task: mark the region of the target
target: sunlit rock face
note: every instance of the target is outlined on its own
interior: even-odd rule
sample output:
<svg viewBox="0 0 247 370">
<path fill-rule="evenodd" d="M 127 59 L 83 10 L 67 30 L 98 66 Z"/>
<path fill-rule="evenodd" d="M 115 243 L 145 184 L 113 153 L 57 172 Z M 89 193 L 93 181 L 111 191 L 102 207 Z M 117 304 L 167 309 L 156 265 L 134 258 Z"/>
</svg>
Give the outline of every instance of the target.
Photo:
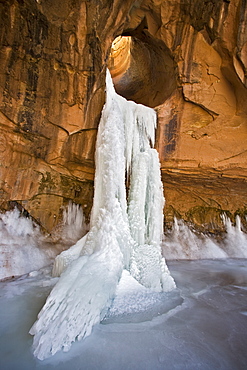
<svg viewBox="0 0 247 370">
<path fill-rule="evenodd" d="M 246 215 L 247 141 L 247 102 L 246 81 L 247 59 L 246 4 L 240 0 L 198 1 L 122 0 L 85 2 L 81 0 L 25 0 L 21 1 L 7 0 L 1 3 L 1 29 L 0 120 L 1 132 L 0 141 L 1 165 L 0 178 L 1 208 L 7 209 L 9 201 L 17 201 L 49 231 L 58 223 L 61 213 L 61 207 L 70 200 L 83 205 L 86 217 L 89 216 L 93 195 L 94 159 L 96 133 L 101 112 L 105 99 L 105 69 L 109 65 L 115 84 L 116 90 L 128 99 L 156 108 L 158 115 L 157 149 L 160 155 L 166 201 L 165 214 L 167 223 L 175 215 L 212 229 L 216 228 L 220 221 L 219 213 L 223 210 L 229 211 L 231 215 L 238 211 L 242 216 Z M 119 35 L 126 45 L 110 53 L 114 46 L 113 42 Z"/>
<path fill-rule="evenodd" d="M 177 85 L 175 75 L 175 63 L 171 57 L 169 50 L 161 40 L 159 41 L 152 37 L 148 36 L 144 33 L 134 32 L 132 36 L 120 36 L 113 42 L 108 64 L 112 75 L 116 91 L 127 99 L 146 105 L 150 107 L 155 107 L 165 102 L 175 90 Z"/>
</svg>

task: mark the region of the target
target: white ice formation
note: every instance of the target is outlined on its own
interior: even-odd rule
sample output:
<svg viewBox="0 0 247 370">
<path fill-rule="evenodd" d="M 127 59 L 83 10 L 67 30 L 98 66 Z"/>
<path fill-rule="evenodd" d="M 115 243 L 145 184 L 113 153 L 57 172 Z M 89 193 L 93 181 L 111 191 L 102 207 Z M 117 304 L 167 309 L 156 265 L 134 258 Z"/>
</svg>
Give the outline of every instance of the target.
<svg viewBox="0 0 247 370">
<path fill-rule="evenodd" d="M 16 207 L 13 211 L 8 211 L 4 214 L 0 213 L 0 280 L 3 279 L 14 276 L 22 275 L 36 269 L 39 269 L 50 264 L 55 257 L 54 251 L 46 246 L 42 247 L 44 243 L 44 238 L 40 230 L 39 226 L 30 219 L 23 216 L 19 210 Z"/>
<path fill-rule="evenodd" d="M 90 334 L 94 324 L 98 323 L 104 316 L 114 297 L 123 269 L 127 269 L 136 280 L 147 288 L 156 291 L 170 291 L 176 286 L 169 272 L 164 259 L 161 254 L 161 241 L 163 233 L 163 190 L 160 175 L 160 166 L 157 151 L 151 148 L 155 140 L 156 114 L 154 110 L 127 100 L 116 94 L 114 89 L 109 71 L 107 71 L 106 86 L 107 86 L 106 103 L 103 109 L 99 127 L 96 148 L 96 167 L 94 200 L 89 233 L 74 246 L 57 257 L 53 271 L 54 275 L 59 275 L 63 271 L 62 275 L 47 300 L 30 332 L 34 337 L 34 355 L 43 360 L 61 350 L 67 351 L 76 339 L 80 340 Z M 130 184 L 128 205 L 126 198 L 126 172 Z"/>
<path fill-rule="evenodd" d="M 244 227 L 241 223 L 240 217 L 236 216 L 235 224 L 232 223 L 229 217 L 222 215 L 222 220 L 225 227 L 226 231 L 222 236 L 222 240 L 218 240 L 212 236 L 210 237 L 204 233 L 195 232 L 182 220 L 178 220 L 174 217 L 174 223 L 171 231 L 167 230 L 163 243 L 163 254 L 167 260 L 186 259 L 192 260 L 199 259 L 214 259 L 237 258 L 247 258 L 247 234 L 243 231 Z"/>
<path fill-rule="evenodd" d="M 72 243 L 74 243 L 84 235 L 86 234 L 87 230 L 87 228 L 83 211 L 82 207 L 78 204 L 76 204 L 70 201 L 66 207 L 64 207 L 63 212 L 63 218 L 58 231 L 60 238 L 63 239 L 64 243 L 68 243 L 72 241 Z"/>
<path fill-rule="evenodd" d="M 224 245 L 227 256 L 234 258 L 247 258 L 247 234 L 242 231 L 243 226 L 242 226 L 240 217 L 238 215 L 236 216 L 235 225 L 233 225 L 230 219 L 225 214 L 223 217 L 223 221 L 225 225 L 226 229 L 226 234 L 224 242 Z"/>
<path fill-rule="evenodd" d="M 38 224 L 32 219 L 27 217 L 16 208 L 5 213 L 0 213 L 0 280 L 25 274 L 35 270 L 42 268 L 51 264 L 55 257 L 65 246 L 72 245 L 86 233 L 87 227 L 83 213 L 82 207 L 74 203 L 70 203 L 63 209 L 63 219 L 52 233 L 52 237 L 42 232 Z M 56 248 L 51 241 L 56 242 Z"/>
</svg>

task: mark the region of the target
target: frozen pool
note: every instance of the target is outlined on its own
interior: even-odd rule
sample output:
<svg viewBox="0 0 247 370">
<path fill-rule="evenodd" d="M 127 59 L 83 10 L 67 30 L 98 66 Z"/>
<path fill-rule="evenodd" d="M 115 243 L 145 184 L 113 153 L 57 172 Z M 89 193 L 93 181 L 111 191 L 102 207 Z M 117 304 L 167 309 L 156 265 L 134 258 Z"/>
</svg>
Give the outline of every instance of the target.
<svg viewBox="0 0 247 370">
<path fill-rule="evenodd" d="M 28 332 L 52 287 L 56 280 L 50 276 L 50 268 L 9 281 L 1 282 L 0 307 L 1 318 L 0 323 L 0 366 L 1 370 L 58 369 L 84 370 L 153 369 L 217 369 L 230 370 L 247 368 L 247 259 L 227 259 L 223 260 L 169 261 L 169 268 L 178 288 L 170 293 L 151 293 L 129 284 L 123 279 L 116 300 L 104 321 L 94 327 L 92 334 L 83 341 L 74 343 L 68 353 L 60 352 L 47 360 L 39 361 L 32 355 L 32 338 Z"/>
</svg>

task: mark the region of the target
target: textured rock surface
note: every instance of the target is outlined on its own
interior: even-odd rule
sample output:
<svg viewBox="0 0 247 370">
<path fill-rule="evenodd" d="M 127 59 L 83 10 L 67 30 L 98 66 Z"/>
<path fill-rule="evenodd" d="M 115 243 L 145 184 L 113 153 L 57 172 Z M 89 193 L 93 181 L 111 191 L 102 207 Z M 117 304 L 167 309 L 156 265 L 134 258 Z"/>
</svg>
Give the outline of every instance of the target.
<svg viewBox="0 0 247 370">
<path fill-rule="evenodd" d="M 57 224 L 62 206 L 70 200 L 82 204 L 88 218 L 93 196 L 94 156 L 95 139 L 101 110 L 104 103 L 105 69 L 108 62 L 114 75 L 116 86 L 124 96 L 156 108 L 158 113 L 158 125 L 157 146 L 160 154 L 166 201 L 166 221 L 170 221 L 175 214 L 199 224 L 206 224 L 210 228 L 219 223 L 219 214 L 224 210 L 245 215 L 247 207 L 247 88 L 247 8 L 245 0 L 139 0 L 86 1 L 80 0 L 0 0 L 0 45 L 0 130 L 0 191 L 1 207 L 7 209 L 9 201 L 17 201 L 49 231 Z M 130 36 L 129 51 L 124 50 L 118 59 L 109 56 L 113 40 L 120 35 Z"/>
</svg>

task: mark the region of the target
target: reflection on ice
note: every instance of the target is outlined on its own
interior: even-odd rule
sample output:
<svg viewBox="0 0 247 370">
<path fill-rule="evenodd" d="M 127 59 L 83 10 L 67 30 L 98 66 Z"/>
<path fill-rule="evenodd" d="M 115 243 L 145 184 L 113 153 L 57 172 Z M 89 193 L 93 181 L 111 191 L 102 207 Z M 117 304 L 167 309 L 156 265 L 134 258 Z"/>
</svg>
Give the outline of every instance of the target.
<svg viewBox="0 0 247 370">
<path fill-rule="evenodd" d="M 41 362 L 34 358 L 30 349 L 33 338 L 26 333 L 41 307 L 56 279 L 52 278 L 48 269 L 38 273 L 25 276 L 16 280 L 1 283 L 0 296 L 0 331 L 1 368 L 14 370 L 55 369 L 63 370 L 72 369 L 91 370 L 95 369 L 110 370 L 138 369 L 190 369 L 222 369 L 226 370 L 245 369 L 247 365 L 246 309 L 247 305 L 247 260 L 226 260 L 169 261 L 169 268 L 176 281 L 177 289 L 168 293 L 153 293 L 129 280 L 129 275 L 125 271 L 120 283 L 117 296 L 103 322 L 94 327 L 93 334 L 83 342 L 76 342 L 68 354 L 60 352 L 53 357 Z M 170 307 L 165 306 L 167 297 L 171 303 Z M 134 294 L 137 298 L 135 305 Z"/>
</svg>

